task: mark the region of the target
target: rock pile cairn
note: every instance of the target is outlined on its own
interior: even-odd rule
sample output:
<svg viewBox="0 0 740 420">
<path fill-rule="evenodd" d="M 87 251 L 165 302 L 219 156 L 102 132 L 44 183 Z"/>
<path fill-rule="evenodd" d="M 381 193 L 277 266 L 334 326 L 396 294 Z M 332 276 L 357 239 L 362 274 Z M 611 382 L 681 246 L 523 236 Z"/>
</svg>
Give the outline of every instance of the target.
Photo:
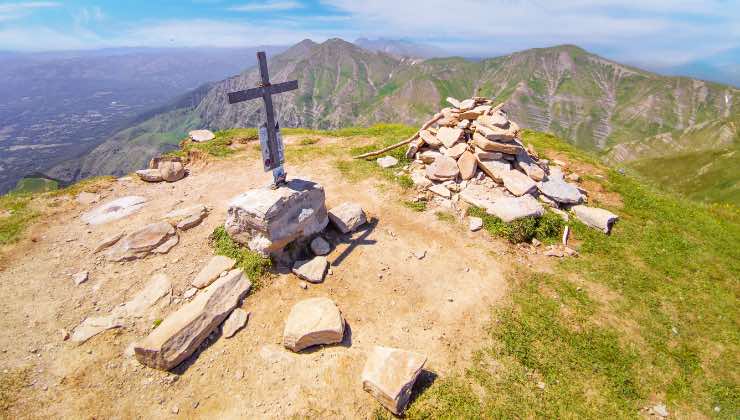
<svg viewBox="0 0 740 420">
<path fill-rule="evenodd" d="M 460 201 L 479 207 L 507 222 L 526 217 L 541 217 L 544 213 L 544 206 L 568 210 L 587 201 L 587 193 L 577 185 L 567 181 L 562 167 L 539 158 L 531 146 L 525 146 L 520 137 L 520 127 L 508 117 L 503 104 L 494 105 L 492 100 L 480 96 L 460 101 L 453 98 L 446 98 L 451 107 L 445 108 L 424 124 L 408 144 L 407 157 L 414 160 L 408 169 L 411 178 L 418 189 L 425 191 L 419 199 L 433 201 L 441 206 L 455 209 Z M 611 214 L 601 217 L 610 219 L 609 228 L 586 223 L 607 233 L 617 215 Z M 570 174 L 568 180 L 577 179 Z"/>
</svg>

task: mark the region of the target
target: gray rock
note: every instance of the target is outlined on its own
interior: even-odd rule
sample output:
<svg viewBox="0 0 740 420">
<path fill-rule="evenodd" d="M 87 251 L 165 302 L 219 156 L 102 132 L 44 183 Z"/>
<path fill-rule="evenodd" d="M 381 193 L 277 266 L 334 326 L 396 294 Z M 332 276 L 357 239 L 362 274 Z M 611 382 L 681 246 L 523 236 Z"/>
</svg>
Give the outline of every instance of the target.
<svg viewBox="0 0 740 420">
<path fill-rule="evenodd" d="M 441 184 L 437 184 L 430 187 L 429 186 L 429 191 L 430 191 L 444 198 L 450 199 L 451 198 L 451 194 L 450 190 L 443 185 Z"/>
<path fill-rule="evenodd" d="M 544 209 L 536 199 L 530 195 L 525 195 L 520 197 L 509 197 L 498 200 L 491 206 L 487 208 L 487 213 L 494 215 L 498 217 L 505 222 L 509 223 L 515 220 L 527 217 L 541 217 L 544 213 Z"/>
<path fill-rule="evenodd" d="M 465 132 L 461 129 L 457 128 L 445 127 L 441 127 L 438 131 L 436 136 L 442 143 L 446 148 L 450 148 L 454 146 L 462 137 Z"/>
<path fill-rule="evenodd" d="M 125 236 L 112 246 L 106 254 L 106 258 L 111 261 L 126 261 L 144 257 L 153 252 L 162 253 L 166 252 L 178 242 L 176 230 L 169 223 L 163 222 L 149 224 L 143 228 Z"/>
<path fill-rule="evenodd" d="M 215 138 L 215 134 L 211 131 L 206 129 L 201 129 L 199 130 L 193 130 L 188 133 L 190 139 L 196 142 L 203 142 L 211 140 Z"/>
<path fill-rule="evenodd" d="M 329 212 L 329 218 L 336 227 L 343 233 L 348 233 L 354 231 L 367 222 L 366 216 L 362 208 L 358 204 L 347 202 L 333 208 Z"/>
<path fill-rule="evenodd" d="M 196 295 L 198 291 L 198 288 L 192 287 L 191 287 L 183 293 L 182 297 L 184 298 L 182 299 L 189 299 Z"/>
<path fill-rule="evenodd" d="M 234 198 L 229 205 L 225 227 L 228 234 L 236 241 L 265 256 L 282 251 L 285 246 L 294 240 L 311 236 L 323 230 L 328 225 L 324 188 L 319 184 L 307 180 L 293 179 L 274 190 L 268 187 L 251 190 Z"/>
<path fill-rule="evenodd" d="M 653 411 L 656 415 L 664 418 L 669 416 L 669 413 L 665 404 L 656 404 L 652 409 Z"/>
<path fill-rule="evenodd" d="M 531 192 L 537 188 L 536 183 L 531 178 L 516 170 L 512 170 L 507 172 L 502 172 L 501 177 L 504 185 L 506 189 L 516 196 L 522 196 Z"/>
<path fill-rule="evenodd" d="M 187 230 L 200 224 L 208 214 L 208 210 L 206 206 L 202 204 L 197 204 L 186 208 L 176 209 L 164 215 L 162 220 L 164 220 L 181 230 Z"/>
<path fill-rule="evenodd" d="M 460 192 L 460 199 L 474 206 L 485 209 L 492 205 L 493 203 L 506 196 L 501 190 L 488 187 L 484 185 L 476 184 L 468 184 L 466 188 Z"/>
<path fill-rule="evenodd" d="M 477 217 L 470 217 L 469 216 L 468 221 L 469 230 L 473 232 L 480 230 L 483 226 L 483 221 L 481 218 Z"/>
<path fill-rule="evenodd" d="M 83 214 L 80 219 L 86 223 L 92 225 L 98 225 L 106 223 L 126 217 L 136 212 L 142 208 L 147 201 L 146 197 L 136 196 L 127 196 L 109 202 Z"/>
<path fill-rule="evenodd" d="M 430 164 L 434 162 L 437 158 L 443 155 L 443 154 L 435 150 L 427 150 L 419 154 L 419 156 L 420 160 L 425 164 Z"/>
<path fill-rule="evenodd" d="M 96 253 L 108 248 L 118 242 L 125 234 L 124 232 L 120 232 L 112 236 L 106 238 L 100 242 L 93 252 Z"/>
<path fill-rule="evenodd" d="M 386 156 L 377 159 L 377 164 L 382 168 L 390 168 L 398 164 L 398 160 L 395 157 L 391 156 Z"/>
<path fill-rule="evenodd" d="M 169 370 L 176 366 L 193 353 L 198 347 L 224 320 L 232 311 L 249 291 L 251 284 L 241 270 L 233 270 L 226 276 L 220 278 L 194 299 L 169 316 L 142 341 L 134 346 L 135 355 L 138 361 L 147 366 L 163 370 Z"/>
<path fill-rule="evenodd" d="M 410 176 L 415 186 L 420 189 L 426 189 L 434 183 L 423 174 L 425 173 L 417 172 L 412 172 Z"/>
<path fill-rule="evenodd" d="M 222 327 L 222 333 L 225 338 L 230 338 L 234 336 L 237 332 L 245 326 L 247 322 L 249 317 L 249 313 L 240 308 L 237 308 L 230 314 L 224 323 Z"/>
<path fill-rule="evenodd" d="M 435 161 L 426 167 L 426 176 L 430 179 L 436 181 L 446 181 L 455 179 L 459 173 L 459 169 L 456 160 L 446 156 L 442 155 L 433 160 Z"/>
<path fill-rule="evenodd" d="M 503 182 L 503 174 L 511 171 L 511 164 L 505 160 L 499 159 L 487 159 L 481 158 L 482 154 L 476 154 L 477 166 L 487 175 L 496 182 L 501 183 Z"/>
<path fill-rule="evenodd" d="M 191 286 L 201 289 L 206 287 L 212 283 L 224 272 L 233 268 L 237 261 L 225 256 L 217 255 L 211 258 L 208 262 L 191 282 Z"/>
<path fill-rule="evenodd" d="M 312 283 L 320 283 L 324 280 L 329 264 L 326 258 L 322 256 L 317 256 L 309 260 L 304 260 L 296 261 L 293 266 L 292 271 L 295 275 L 302 279 Z"/>
<path fill-rule="evenodd" d="M 79 343 L 83 343 L 95 336 L 107 330 L 115 328 L 119 328 L 124 326 L 123 320 L 111 314 L 111 315 L 96 317 L 88 317 L 74 329 L 70 338 L 72 342 Z"/>
<path fill-rule="evenodd" d="M 343 340 L 345 323 L 337 306 L 329 298 L 313 298 L 301 301 L 295 304 L 291 310 L 286 322 L 283 334 L 283 345 L 291 351 L 298 352 L 306 348 L 317 345 L 339 343 Z"/>
<path fill-rule="evenodd" d="M 516 156 L 516 163 L 517 167 L 523 171 L 527 176 L 536 181 L 540 181 L 544 179 L 545 175 L 545 171 L 530 157 L 528 153 L 522 150 Z"/>
<path fill-rule="evenodd" d="M 426 356 L 416 353 L 398 349 L 375 346 L 369 354 L 363 369 L 362 376 L 363 389 L 368 392 L 386 408 L 396 415 L 401 415 L 405 410 L 410 398 L 413 386 L 427 360 Z"/>
<path fill-rule="evenodd" d="M 320 256 L 327 255 L 331 250 L 331 246 L 328 241 L 326 241 L 322 236 L 318 236 L 312 240 L 310 244 L 310 248 L 314 254 Z"/>
<path fill-rule="evenodd" d="M 458 168 L 460 173 L 460 177 L 464 180 L 468 180 L 472 179 L 475 175 L 478 166 L 476 157 L 470 151 L 466 150 L 458 157 L 457 162 Z"/>
<path fill-rule="evenodd" d="M 583 201 L 583 197 L 579 190 L 574 186 L 566 182 L 559 178 L 548 178 L 547 180 L 538 184 L 538 188 L 543 194 L 559 203 L 572 204 L 577 204 Z"/>
<path fill-rule="evenodd" d="M 162 182 L 163 180 L 161 173 L 159 169 L 145 169 L 141 170 L 136 170 L 136 174 L 140 179 L 144 181 L 153 183 Z"/>
<path fill-rule="evenodd" d="M 576 218 L 588 226 L 602 231 L 606 234 L 609 234 L 614 223 L 618 220 L 618 216 L 606 210 L 598 208 L 583 206 L 585 205 L 578 205 L 571 208 Z"/>
<path fill-rule="evenodd" d="M 172 284 L 167 275 L 159 273 L 153 276 L 143 289 L 130 300 L 117 308 L 112 312 L 115 317 L 122 318 L 137 318 L 144 317 L 157 302 L 163 298 L 171 295 L 172 288 Z"/>
</svg>

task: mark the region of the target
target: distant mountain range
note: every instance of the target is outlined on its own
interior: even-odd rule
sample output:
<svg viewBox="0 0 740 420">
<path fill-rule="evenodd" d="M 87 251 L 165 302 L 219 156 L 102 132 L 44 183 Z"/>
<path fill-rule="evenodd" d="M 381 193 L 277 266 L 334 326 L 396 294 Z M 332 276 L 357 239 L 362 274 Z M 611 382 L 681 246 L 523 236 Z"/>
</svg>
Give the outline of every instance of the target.
<svg viewBox="0 0 740 420">
<path fill-rule="evenodd" d="M 255 63 L 255 51 L 264 47 L 233 49 L 161 49 L 131 48 L 41 53 L 18 53 L 0 52 L 0 172 L 0 194 L 10 190 L 23 175 L 46 170 L 53 165 L 83 155 L 118 131 L 139 122 L 137 117 L 155 108 L 174 103 L 173 99 L 209 81 L 217 81 L 234 74 Z M 288 47 L 268 47 L 268 52 L 277 53 Z"/>
<path fill-rule="evenodd" d="M 392 40 L 383 38 L 372 40 L 364 38 L 359 38 L 353 44 L 370 51 L 381 52 L 397 57 L 424 58 L 443 57 L 453 55 L 441 48 L 431 45 L 404 40 Z"/>
</svg>

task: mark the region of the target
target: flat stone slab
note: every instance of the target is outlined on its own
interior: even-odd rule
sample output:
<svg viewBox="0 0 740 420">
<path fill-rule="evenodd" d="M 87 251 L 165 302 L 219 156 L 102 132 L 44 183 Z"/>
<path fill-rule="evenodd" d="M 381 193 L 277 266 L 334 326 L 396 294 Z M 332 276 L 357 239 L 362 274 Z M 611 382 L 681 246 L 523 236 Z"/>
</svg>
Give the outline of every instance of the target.
<svg viewBox="0 0 740 420">
<path fill-rule="evenodd" d="M 361 206 L 355 203 L 345 202 L 333 208 L 328 212 L 328 216 L 334 225 L 338 228 L 340 232 L 345 234 L 354 231 L 367 222 L 367 219 L 364 211 Z"/>
<path fill-rule="evenodd" d="M 457 163 L 461 178 L 464 180 L 468 180 L 472 179 L 475 175 L 478 165 L 477 160 L 474 154 L 467 150 L 465 150 L 459 157 L 457 160 Z"/>
<path fill-rule="evenodd" d="M 97 207 L 90 211 L 85 213 L 81 216 L 81 220 L 86 223 L 92 225 L 98 225 L 103 224 L 126 217 L 140 210 L 147 202 L 147 198 L 139 196 L 128 196 L 119 198 Z"/>
<path fill-rule="evenodd" d="M 237 261 L 225 256 L 217 255 L 212 257 L 191 282 L 191 285 L 199 289 L 207 287 L 212 283 L 224 272 L 233 268 Z"/>
<path fill-rule="evenodd" d="M 106 258 L 111 261 L 126 261 L 145 257 L 151 253 L 167 253 L 179 240 L 175 230 L 168 222 L 158 222 L 149 225 L 123 237 L 110 248 L 106 254 Z"/>
<path fill-rule="evenodd" d="M 577 187 L 562 180 L 562 178 L 548 178 L 547 180 L 538 184 L 538 189 L 545 195 L 558 203 L 573 204 L 577 204 L 583 202 L 583 196 Z"/>
<path fill-rule="evenodd" d="M 311 283 L 320 283 L 324 280 L 329 264 L 326 258 L 322 256 L 317 256 L 309 260 L 300 260 L 295 262 L 292 268 L 292 272 L 298 277 Z"/>
<path fill-rule="evenodd" d="M 501 183 L 503 182 L 503 174 L 511 171 L 511 165 L 508 161 L 501 159 L 486 159 L 481 152 L 476 154 L 477 165 L 483 172 L 496 182 Z"/>
<path fill-rule="evenodd" d="M 500 218 L 504 222 L 509 223 L 518 219 L 529 217 L 541 217 L 544 213 L 544 209 L 538 201 L 532 195 L 526 195 L 519 197 L 508 197 L 498 200 L 492 205 L 487 208 L 488 213 Z"/>
<path fill-rule="evenodd" d="M 91 317 L 84 319 L 82 323 L 75 327 L 71 335 L 70 340 L 76 343 L 83 343 L 95 336 L 107 330 L 115 328 L 119 328 L 124 326 L 123 320 L 111 314 L 105 316 Z"/>
<path fill-rule="evenodd" d="M 438 131 L 436 136 L 442 143 L 447 149 L 452 148 L 462 137 L 465 132 L 461 129 L 457 128 L 445 127 L 441 127 Z"/>
<path fill-rule="evenodd" d="M 185 208 L 173 210 L 165 215 L 163 219 L 175 227 L 180 230 L 188 230 L 200 224 L 208 215 L 208 210 L 206 206 L 202 204 L 196 204 L 196 205 Z"/>
<path fill-rule="evenodd" d="M 172 294 L 172 284 L 167 275 L 159 273 L 154 275 L 143 289 L 130 300 L 124 304 L 114 309 L 113 314 L 119 317 L 132 317 L 137 318 L 144 317 L 155 304 L 161 299 Z"/>
<path fill-rule="evenodd" d="M 606 234 L 609 234 L 614 223 L 618 220 L 618 216 L 604 209 L 589 207 L 582 205 L 572 206 L 571 209 L 576 217 L 578 219 L 589 227 L 600 230 Z"/>
<path fill-rule="evenodd" d="M 517 167 L 523 171 L 527 175 L 532 179 L 536 181 L 542 181 L 545 177 L 545 171 L 532 159 L 528 153 L 521 151 L 516 156 L 516 163 Z"/>
<path fill-rule="evenodd" d="M 163 180 L 161 173 L 158 169 L 144 169 L 142 170 L 137 170 L 136 175 L 142 180 L 146 182 L 150 182 L 155 183 L 162 182 Z"/>
<path fill-rule="evenodd" d="M 507 172 L 502 172 L 501 177 L 504 185 L 506 189 L 516 196 L 522 196 L 535 190 L 537 187 L 536 183 L 529 177 L 523 173 L 516 170 L 512 170 Z"/>
<path fill-rule="evenodd" d="M 247 322 L 249 317 L 249 313 L 240 308 L 237 308 L 230 314 L 224 323 L 222 327 L 222 333 L 225 338 L 230 338 L 234 336 L 237 332 L 245 326 Z"/>
<path fill-rule="evenodd" d="M 134 352 L 137 360 L 144 365 L 161 370 L 169 370 L 175 367 L 192 354 L 198 347 L 231 313 L 250 289 L 251 283 L 240 269 L 235 269 L 217 280 L 202 293 L 198 294 L 194 299 L 169 316 L 142 341 L 134 345 Z"/>
<path fill-rule="evenodd" d="M 497 152 L 514 155 L 524 150 L 522 147 L 514 143 L 505 143 L 493 140 L 477 132 L 473 136 L 474 145 L 485 151 L 492 152 Z M 513 141 L 512 137 L 511 141 Z"/>
<path fill-rule="evenodd" d="M 378 165 L 382 168 L 390 168 L 398 164 L 398 160 L 392 156 L 386 156 L 384 157 L 378 158 L 376 161 Z"/>
<path fill-rule="evenodd" d="M 444 155 L 437 156 L 434 161 L 426 167 L 426 176 L 430 179 L 436 181 L 446 181 L 455 179 L 459 173 L 459 169 L 456 160 Z"/>
<path fill-rule="evenodd" d="M 427 360 L 426 356 L 418 353 L 387 347 L 375 346 L 371 351 L 363 368 L 362 377 L 363 389 L 369 393 L 394 414 L 401 415 L 405 410 L 410 398 L 413 386 Z"/>
<path fill-rule="evenodd" d="M 245 244 L 254 251 L 264 256 L 281 251 L 288 244 L 297 239 L 310 236 L 323 230 L 328 223 L 324 189 L 319 183 L 298 179 L 293 179 L 275 189 L 268 187 L 251 190 L 234 198 L 229 205 L 225 227 L 228 234 L 238 243 Z"/>
<path fill-rule="evenodd" d="M 484 209 L 486 209 L 502 198 L 506 197 L 505 193 L 499 189 L 494 189 L 483 185 L 470 183 L 460 194 L 460 199 L 474 206 Z"/>
<path fill-rule="evenodd" d="M 283 345 L 291 351 L 297 352 L 312 346 L 324 344 L 336 344 L 343 340 L 345 323 L 339 310 L 332 300 L 320 297 L 303 300 L 294 305 L 286 321 L 283 336 Z"/>
<path fill-rule="evenodd" d="M 211 131 L 206 129 L 201 129 L 199 130 L 193 130 L 188 133 L 190 139 L 196 142 L 203 142 L 211 140 L 215 138 L 215 134 Z"/>
</svg>

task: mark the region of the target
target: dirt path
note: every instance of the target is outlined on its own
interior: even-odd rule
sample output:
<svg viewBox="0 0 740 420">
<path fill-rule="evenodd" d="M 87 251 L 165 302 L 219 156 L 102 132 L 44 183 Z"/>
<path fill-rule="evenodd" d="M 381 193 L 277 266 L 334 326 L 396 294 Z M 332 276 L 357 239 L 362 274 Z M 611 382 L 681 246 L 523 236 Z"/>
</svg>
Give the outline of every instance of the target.
<svg viewBox="0 0 740 420">
<path fill-rule="evenodd" d="M 31 385 L 13 396 L 17 399 L 6 414 L 12 417 L 93 418 L 171 417 L 176 406 L 179 416 L 231 418 L 284 418 L 294 416 L 368 418 L 379 405 L 361 389 L 360 376 L 366 353 L 375 344 L 412 350 L 427 354 L 429 375 L 444 375 L 462 367 L 484 338 L 483 328 L 492 307 L 506 293 L 505 269 L 516 256 L 506 245 L 488 239 L 484 232 L 470 233 L 460 225 L 437 220 L 433 212 L 416 213 L 399 205 L 395 188 L 371 179 L 355 185 L 345 182 L 327 158 L 303 167 L 291 167 L 291 176 L 310 177 L 326 186 L 328 208 L 344 201 L 357 201 L 377 223 L 355 234 L 353 242 L 339 244 L 329 256 L 332 272 L 323 284 L 301 289 L 293 274 L 277 274 L 267 287 L 249 296 L 241 306 L 252 314 L 248 326 L 231 339 L 220 338 L 187 361 L 174 375 L 142 367 L 124 352 L 131 343 L 146 335 L 155 319 L 142 319 L 130 327 L 108 331 L 79 346 L 63 340 L 59 329 L 70 330 L 89 314 L 104 314 L 139 291 L 154 273 L 167 273 L 174 285 L 173 302 L 161 310 L 160 318 L 181 306 L 177 299 L 188 287 L 188 282 L 212 254 L 207 237 L 224 220 L 227 203 L 234 195 L 270 181 L 255 160 L 246 161 L 243 157 L 192 167 L 190 177 L 173 184 L 116 183 L 104 194 L 103 202 L 127 195 L 142 195 L 151 199 L 142 211 L 125 219 L 90 228 L 78 218 L 89 207 L 68 200 L 56 216 L 33 229 L 38 242 L 20 247 L 0 276 L 2 321 L 0 369 L 6 378 L 23 374 Z M 181 234 L 180 243 L 167 254 L 125 263 L 111 263 L 90 252 L 101 239 L 123 230 L 129 231 L 157 220 L 169 210 L 204 203 L 213 210 L 203 224 Z M 283 323 L 292 305 L 300 299 L 326 295 L 337 303 L 351 329 L 342 345 L 295 354 L 281 348 Z M 69 275 L 89 269 L 90 281 L 76 287 Z M 427 256 L 420 260 L 412 254 L 424 250 Z"/>
</svg>

